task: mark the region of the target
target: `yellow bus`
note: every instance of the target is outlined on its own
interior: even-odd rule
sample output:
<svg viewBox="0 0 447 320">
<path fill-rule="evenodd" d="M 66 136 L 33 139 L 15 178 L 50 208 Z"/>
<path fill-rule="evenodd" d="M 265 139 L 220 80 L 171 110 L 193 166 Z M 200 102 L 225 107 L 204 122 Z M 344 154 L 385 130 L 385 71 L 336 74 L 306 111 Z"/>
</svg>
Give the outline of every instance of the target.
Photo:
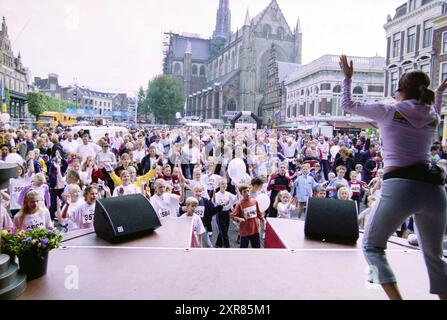
<svg viewBox="0 0 447 320">
<path fill-rule="evenodd" d="M 38 114 L 37 121 L 37 127 L 49 127 L 53 128 L 57 127 L 59 123 L 63 126 L 69 126 L 77 124 L 78 122 L 75 115 L 63 113 L 46 111 L 39 115 Z"/>
</svg>

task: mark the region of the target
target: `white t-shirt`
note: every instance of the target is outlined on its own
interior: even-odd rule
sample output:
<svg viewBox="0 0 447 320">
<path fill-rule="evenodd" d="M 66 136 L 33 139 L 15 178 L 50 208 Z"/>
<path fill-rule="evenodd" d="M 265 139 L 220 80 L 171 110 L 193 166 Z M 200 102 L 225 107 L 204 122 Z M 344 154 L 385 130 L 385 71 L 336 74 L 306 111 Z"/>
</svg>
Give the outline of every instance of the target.
<svg viewBox="0 0 447 320">
<path fill-rule="evenodd" d="M 75 213 L 82 205 L 86 205 L 84 199 L 80 197 L 77 202 L 70 202 L 69 206 L 67 210 L 67 218 L 65 219 L 61 219 L 61 225 L 67 225 L 68 223 L 68 231 L 70 231 L 78 229 L 78 226 L 74 223 L 73 219 L 75 215 Z"/>
<path fill-rule="evenodd" d="M 79 229 L 85 229 L 93 227 L 94 215 L 96 202 L 92 204 L 85 203 L 79 206 L 69 217 L 69 218 L 72 223 L 72 229 L 70 230 Z"/>
<path fill-rule="evenodd" d="M 87 157 L 91 156 L 91 157 L 95 158 L 97 153 L 96 151 L 97 151 L 93 144 L 92 143 L 88 143 L 87 145 L 82 144 L 77 147 L 76 152 L 76 153 L 81 155 L 82 161 L 85 161 Z"/>
<path fill-rule="evenodd" d="M 290 213 L 292 211 L 296 209 L 296 208 L 292 203 L 289 208 L 288 205 L 289 204 L 284 204 L 281 202 L 279 202 L 277 206 L 278 218 L 282 218 L 289 219 L 291 218 Z"/>
<path fill-rule="evenodd" d="M 10 209 L 13 210 L 21 209 L 22 207 L 23 206 L 18 203 L 18 200 L 21 190 L 26 186 L 30 184 L 29 179 L 22 177 L 18 178 L 11 178 L 9 181 L 10 206 Z"/>
<path fill-rule="evenodd" d="M 198 149 L 199 148 L 193 147 L 190 149 L 188 145 L 187 145 L 182 148 L 182 163 L 185 164 L 197 164 L 200 160 L 200 153 Z"/>
<path fill-rule="evenodd" d="M 113 137 L 111 138 L 112 144 L 112 148 L 116 149 L 117 151 L 120 147 L 124 142 L 124 141 L 122 137 Z"/>
<path fill-rule="evenodd" d="M 79 145 L 78 141 L 74 140 L 73 139 L 70 143 L 68 140 L 65 140 L 61 142 L 61 144 L 63 147 L 64 151 L 68 153 L 69 152 L 76 153 L 77 149 Z"/>
<path fill-rule="evenodd" d="M 160 219 L 172 217 L 177 217 L 177 213 L 179 210 L 179 204 L 180 196 L 173 194 L 168 193 L 164 193 L 162 196 L 154 195 L 151 197 L 150 202 Z"/>
<path fill-rule="evenodd" d="M 52 228 L 53 225 L 49 211 L 45 208 L 39 208 L 37 212 L 33 214 L 28 214 L 24 216 L 21 226 L 20 224 L 21 216 L 20 214 L 15 215 L 14 219 L 14 223 L 16 227 L 24 230 L 30 230 L 36 228 L 41 229 L 48 228 Z"/>
<path fill-rule="evenodd" d="M 292 142 L 292 143 L 289 147 L 289 145 L 287 142 L 285 143 L 281 141 L 280 140 L 280 144 L 283 150 L 283 153 L 285 157 L 289 158 L 293 158 L 295 154 L 295 152 L 298 146 L 298 143 L 296 142 Z"/>
<path fill-rule="evenodd" d="M 135 163 L 140 163 L 142 158 L 146 155 L 146 154 L 144 149 L 140 150 L 134 150 L 132 151 L 132 155 L 133 161 L 137 162 Z"/>
<path fill-rule="evenodd" d="M 219 191 L 215 193 L 215 203 L 216 205 L 220 205 L 223 202 L 228 202 L 228 204 L 227 205 L 223 207 L 222 211 L 230 211 L 235 204 L 237 200 L 237 199 L 236 195 L 233 194 L 227 191 L 226 191 L 223 193 Z"/>
<path fill-rule="evenodd" d="M 221 177 L 219 175 L 213 174 L 211 176 L 209 175 L 205 175 L 201 177 L 201 182 L 204 187 L 209 191 L 212 191 L 217 189 L 218 188 Z"/>
<path fill-rule="evenodd" d="M 141 193 L 141 190 L 134 184 L 130 184 L 126 186 L 121 185 L 116 187 L 113 192 L 113 197 L 125 195 L 128 195 Z M 122 194 L 121 194 L 118 192 L 122 189 L 124 189 L 124 193 Z"/>
<path fill-rule="evenodd" d="M 193 226 L 194 242 L 196 247 L 200 247 L 201 244 L 199 242 L 198 236 L 203 234 L 207 231 L 203 224 L 202 220 L 198 215 L 194 213 L 191 217 L 186 214 L 182 214 L 181 218 L 186 219 L 191 219 L 193 224 Z"/>
<path fill-rule="evenodd" d="M 109 151 L 105 153 L 101 151 L 97 155 L 97 161 L 98 165 L 101 165 L 103 163 L 112 164 L 116 164 L 116 158 L 115 154 L 110 151 Z"/>
</svg>

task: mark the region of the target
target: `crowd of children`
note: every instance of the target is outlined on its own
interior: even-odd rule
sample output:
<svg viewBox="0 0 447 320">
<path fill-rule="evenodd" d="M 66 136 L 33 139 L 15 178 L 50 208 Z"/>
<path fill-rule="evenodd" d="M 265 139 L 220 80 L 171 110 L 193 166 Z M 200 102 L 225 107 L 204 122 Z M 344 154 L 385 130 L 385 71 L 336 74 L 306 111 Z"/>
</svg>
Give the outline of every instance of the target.
<svg viewBox="0 0 447 320">
<path fill-rule="evenodd" d="M 232 130 L 174 128 L 170 129 L 136 129 L 126 134 L 118 132 L 112 137 L 106 135 L 97 141 L 92 141 L 88 132 L 72 133 L 69 128 L 42 128 L 38 131 L 24 128 L 10 128 L 7 135 L 0 136 L 3 141 L 1 161 L 18 163 L 17 178 L 10 179 L 9 189 L 2 191 L 2 228 L 21 228 L 46 227 L 53 224 L 66 232 L 92 227 L 96 200 L 102 198 L 141 194 L 146 196 L 161 220 L 183 216 L 192 217 L 198 246 L 228 248 L 234 245 L 228 235 L 233 226 L 239 233 L 238 241 L 241 247 L 262 245 L 262 226 L 268 217 L 286 219 L 305 219 L 307 201 L 311 197 L 323 197 L 356 202 L 362 228 L 372 204 L 380 197 L 383 173 L 380 151 L 380 138 L 366 136 L 364 132 L 357 135 L 338 135 L 334 137 L 317 137 L 301 132 L 291 134 L 283 131 L 271 130 L 244 131 Z M 232 180 L 226 168 L 233 159 L 242 159 L 246 169 L 240 178 Z M 263 194 L 271 200 L 268 209 L 261 211 L 256 199 Z M 440 152 L 439 159 L 446 159 L 446 154 Z"/>
</svg>

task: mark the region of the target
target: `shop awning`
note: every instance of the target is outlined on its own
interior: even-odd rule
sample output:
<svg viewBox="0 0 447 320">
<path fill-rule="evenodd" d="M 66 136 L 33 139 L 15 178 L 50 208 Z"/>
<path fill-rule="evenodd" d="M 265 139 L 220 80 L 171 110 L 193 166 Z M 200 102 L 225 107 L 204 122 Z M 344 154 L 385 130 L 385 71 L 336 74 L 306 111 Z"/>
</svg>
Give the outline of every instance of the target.
<svg viewBox="0 0 447 320">
<path fill-rule="evenodd" d="M 356 128 L 363 129 L 374 128 L 378 128 L 377 124 L 373 122 L 360 122 L 340 121 L 329 121 L 330 125 L 334 126 L 336 128 Z"/>
</svg>

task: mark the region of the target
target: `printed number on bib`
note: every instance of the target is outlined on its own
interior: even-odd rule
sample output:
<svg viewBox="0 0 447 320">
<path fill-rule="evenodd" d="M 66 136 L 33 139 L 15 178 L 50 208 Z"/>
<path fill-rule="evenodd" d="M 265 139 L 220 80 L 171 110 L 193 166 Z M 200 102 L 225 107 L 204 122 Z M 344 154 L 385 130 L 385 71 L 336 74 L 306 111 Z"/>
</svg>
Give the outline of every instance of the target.
<svg viewBox="0 0 447 320">
<path fill-rule="evenodd" d="M 244 213 L 245 219 L 251 219 L 256 218 L 257 215 L 256 206 L 251 206 L 244 209 Z"/>
<path fill-rule="evenodd" d="M 27 228 L 27 230 L 40 229 L 44 227 L 44 223 L 42 222 L 34 224 L 33 224 Z"/>
<path fill-rule="evenodd" d="M 170 215 L 170 211 L 167 209 L 162 208 L 160 213 L 161 217 L 168 217 Z"/>
<path fill-rule="evenodd" d="M 203 206 L 198 206 L 196 209 L 196 213 L 199 217 L 203 218 L 204 216 L 205 207 Z"/>
<path fill-rule="evenodd" d="M 92 213 L 88 214 L 84 214 L 83 217 L 83 223 L 86 224 L 90 223 L 94 220 L 93 219 L 94 214 Z"/>
</svg>

